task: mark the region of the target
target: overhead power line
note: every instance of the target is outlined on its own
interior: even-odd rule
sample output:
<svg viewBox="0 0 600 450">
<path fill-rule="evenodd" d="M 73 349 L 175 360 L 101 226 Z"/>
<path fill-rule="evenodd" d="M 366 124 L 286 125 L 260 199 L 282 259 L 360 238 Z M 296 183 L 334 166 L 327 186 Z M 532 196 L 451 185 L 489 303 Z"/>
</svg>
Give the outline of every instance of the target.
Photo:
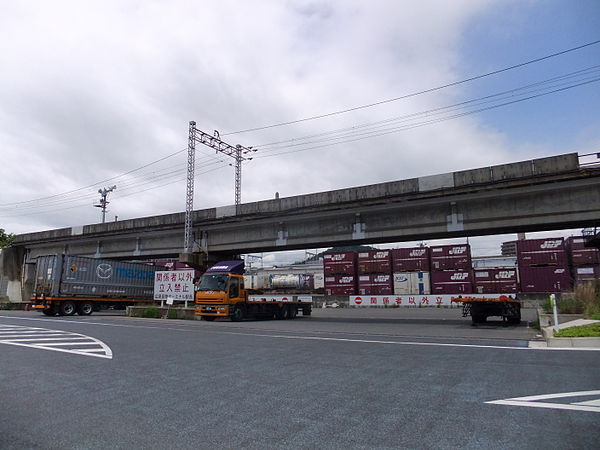
<svg viewBox="0 0 600 450">
<path fill-rule="evenodd" d="M 311 150 L 333 146 L 391 134 L 420 127 L 458 118 L 498 108 L 509 105 L 560 92 L 580 86 L 593 83 L 600 81 L 600 77 L 593 79 L 584 81 L 568 86 L 559 88 L 546 92 L 494 105 L 452 115 L 436 119 L 423 121 L 382 130 L 377 132 L 373 131 L 369 132 L 359 133 L 338 138 L 336 142 L 309 147 L 275 153 L 268 155 L 260 154 L 254 158 L 258 159 Z M 333 140 L 330 138 L 320 141 L 323 142 Z M 292 147 L 296 145 L 289 145 L 287 148 Z M 318 142 L 305 144 L 306 145 Z"/>
<path fill-rule="evenodd" d="M 299 119 L 262 126 L 235 131 L 221 134 L 224 136 L 256 131 L 295 124 L 339 115 L 359 110 L 373 107 L 441 90 L 505 72 L 553 58 L 588 47 L 599 44 L 600 40 L 591 42 L 574 47 L 548 55 L 496 70 L 439 86 L 392 98 L 371 103 L 327 113 Z"/>
<path fill-rule="evenodd" d="M 532 94 L 541 93 L 546 94 L 554 92 L 558 88 L 578 85 L 586 81 L 594 81 L 600 72 L 600 64 L 563 75 L 505 91 L 445 106 L 405 115 L 357 125 L 306 136 L 272 142 L 254 146 L 260 150 L 260 157 L 264 157 L 265 153 L 273 152 L 279 149 L 303 146 L 313 144 L 341 140 L 349 137 L 363 135 L 369 133 L 376 133 L 377 129 L 400 123 L 415 123 L 425 117 L 429 119 L 456 111 L 464 110 L 521 96 L 530 99 Z"/>
</svg>

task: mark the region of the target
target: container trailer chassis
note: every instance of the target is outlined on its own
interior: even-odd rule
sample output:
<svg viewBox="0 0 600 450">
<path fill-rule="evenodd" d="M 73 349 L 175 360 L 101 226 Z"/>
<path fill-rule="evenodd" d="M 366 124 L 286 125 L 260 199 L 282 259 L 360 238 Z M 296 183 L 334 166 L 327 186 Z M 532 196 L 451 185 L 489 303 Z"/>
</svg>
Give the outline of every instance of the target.
<svg viewBox="0 0 600 450">
<path fill-rule="evenodd" d="M 462 317 L 471 316 L 472 324 L 475 325 L 486 322 L 488 317 L 497 316 L 501 317 L 504 325 L 512 324 L 517 326 L 521 321 L 520 302 L 508 296 L 501 296 L 497 298 L 456 297 L 452 297 L 452 302 L 462 303 Z"/>
<path fill-rule="evenodd" d="M 70 316 L 75 314 L 84 315 L 89 315 L 102 309 L 111 307 L 117 310 L 123 310 L 129 305 L 144 303 L 156 303 L 146 299 L 116 298 L 110 298 L 54 297 L 34 297 L 31 298 L 31 309 L 40 310 L 44 315 L 51 316 L 59 315 L 64 316 Z"/>
</svg>

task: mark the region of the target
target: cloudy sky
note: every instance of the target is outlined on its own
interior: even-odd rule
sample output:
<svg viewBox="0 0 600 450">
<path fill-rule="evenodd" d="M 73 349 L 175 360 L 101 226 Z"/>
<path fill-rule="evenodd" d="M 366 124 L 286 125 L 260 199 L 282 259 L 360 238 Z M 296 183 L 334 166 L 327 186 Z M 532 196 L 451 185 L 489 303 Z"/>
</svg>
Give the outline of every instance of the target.
<svg viewBox="0 0 600 450">
<path fill-rule="evenodd" d="M 208 133 L 218 130 L 225 141 L 258 149 L 243 167 L 242 202 L 328 190 L 396 180 L 577 151 L 581 154 L 600 150 L 600 43 L 508 71 L 423 94 L 397 99 L 600 40 L 600 4 L 597 0 L 399 1 L 299 1 L 292 0 L 220 1 L 26 1 L 0 0 L 0 229 L 20 233 L 100 222 L 98 188 L 118 186 L 109 196 L 109 221 L 185 210 L 185 171 L 189 120 Z M 234 203 L 234 174 L 230 159 L 198 145 L 195 208 L 210 208 Z M 473 240 L 476 251 L 492 254 L 504 237 Z M 536 98 L 502 106 L 532 96 Z"/>
</svg>

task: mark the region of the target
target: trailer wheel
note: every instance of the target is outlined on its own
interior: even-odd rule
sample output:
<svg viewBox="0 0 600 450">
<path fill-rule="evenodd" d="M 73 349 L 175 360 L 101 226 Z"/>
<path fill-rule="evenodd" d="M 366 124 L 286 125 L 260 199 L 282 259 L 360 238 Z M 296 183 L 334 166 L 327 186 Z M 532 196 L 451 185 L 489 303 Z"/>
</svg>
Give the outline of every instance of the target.
<svg viewBox="0 0 600 450">
<path fill-rule="evenodd" d="M 276 305 L 275 307 L 274 318 L 278 320 L 281 320 L 285 318 L 285 308 Z"/>
<path fill-rule="evenodd" d="M 244 311 L 242 307 L 238 305 L 235 305 L 231 314 L 231 321 L 236 322 L 242 321 L 244 317 Z"/>
<path fill-rule="evenodd" d="M 202 320 L 207 321 L 214 321 L 216 317 L 212 316 L 202 316 Z"/>
<path fill-rule="evenodd" d="M 90 302 L 83 302 L 78 306 L 77 311 L 79 315 L 91 315 L 93 311 L 94 308 L 92 303 Z"/>
<path fill-rule="evenodd" d="M 297 306 L 295 305 L 288 305 L 288 319 L 292 319 L 296 318 L 297 314 Z"/>
<path fill-rule="evenodd" d="M 483 314 L 472 314 L 472 322 L 473 324 L 484 323 L 486 322 L 487 318 L 488 317 Z"/>
<path fill-rule="evenodd" d="M 56 315 L 56 311 L 54 307 L 50 307 L 52 308 L 42 310 L 42 313 L 47 316 L 54 316 Z"/>
<path fill-rule="evenodd" d="M 59 309 L 59 314 L 63 316 L 70 316 L 75 314 L 76 310 L 75 304 L 73 302 L 69 301 L 65 301 L 60 304 Z"/>
</svg>

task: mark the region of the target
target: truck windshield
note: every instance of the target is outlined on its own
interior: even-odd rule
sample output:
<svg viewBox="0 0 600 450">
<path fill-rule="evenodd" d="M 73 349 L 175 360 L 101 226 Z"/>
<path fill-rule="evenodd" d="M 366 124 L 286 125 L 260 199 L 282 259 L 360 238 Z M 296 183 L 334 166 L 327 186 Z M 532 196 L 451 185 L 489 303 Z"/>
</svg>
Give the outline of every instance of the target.
<svg viewBox="0 0 600 450">
<path fill-rule="evenodd" d="M 224 274 L 206 274 L 201 277 L 199 287 L 198 285 L 197 290 L 208 291 L 206 290 L 225 291 L 227 288 L 228 275 Z"/>
</svg>

